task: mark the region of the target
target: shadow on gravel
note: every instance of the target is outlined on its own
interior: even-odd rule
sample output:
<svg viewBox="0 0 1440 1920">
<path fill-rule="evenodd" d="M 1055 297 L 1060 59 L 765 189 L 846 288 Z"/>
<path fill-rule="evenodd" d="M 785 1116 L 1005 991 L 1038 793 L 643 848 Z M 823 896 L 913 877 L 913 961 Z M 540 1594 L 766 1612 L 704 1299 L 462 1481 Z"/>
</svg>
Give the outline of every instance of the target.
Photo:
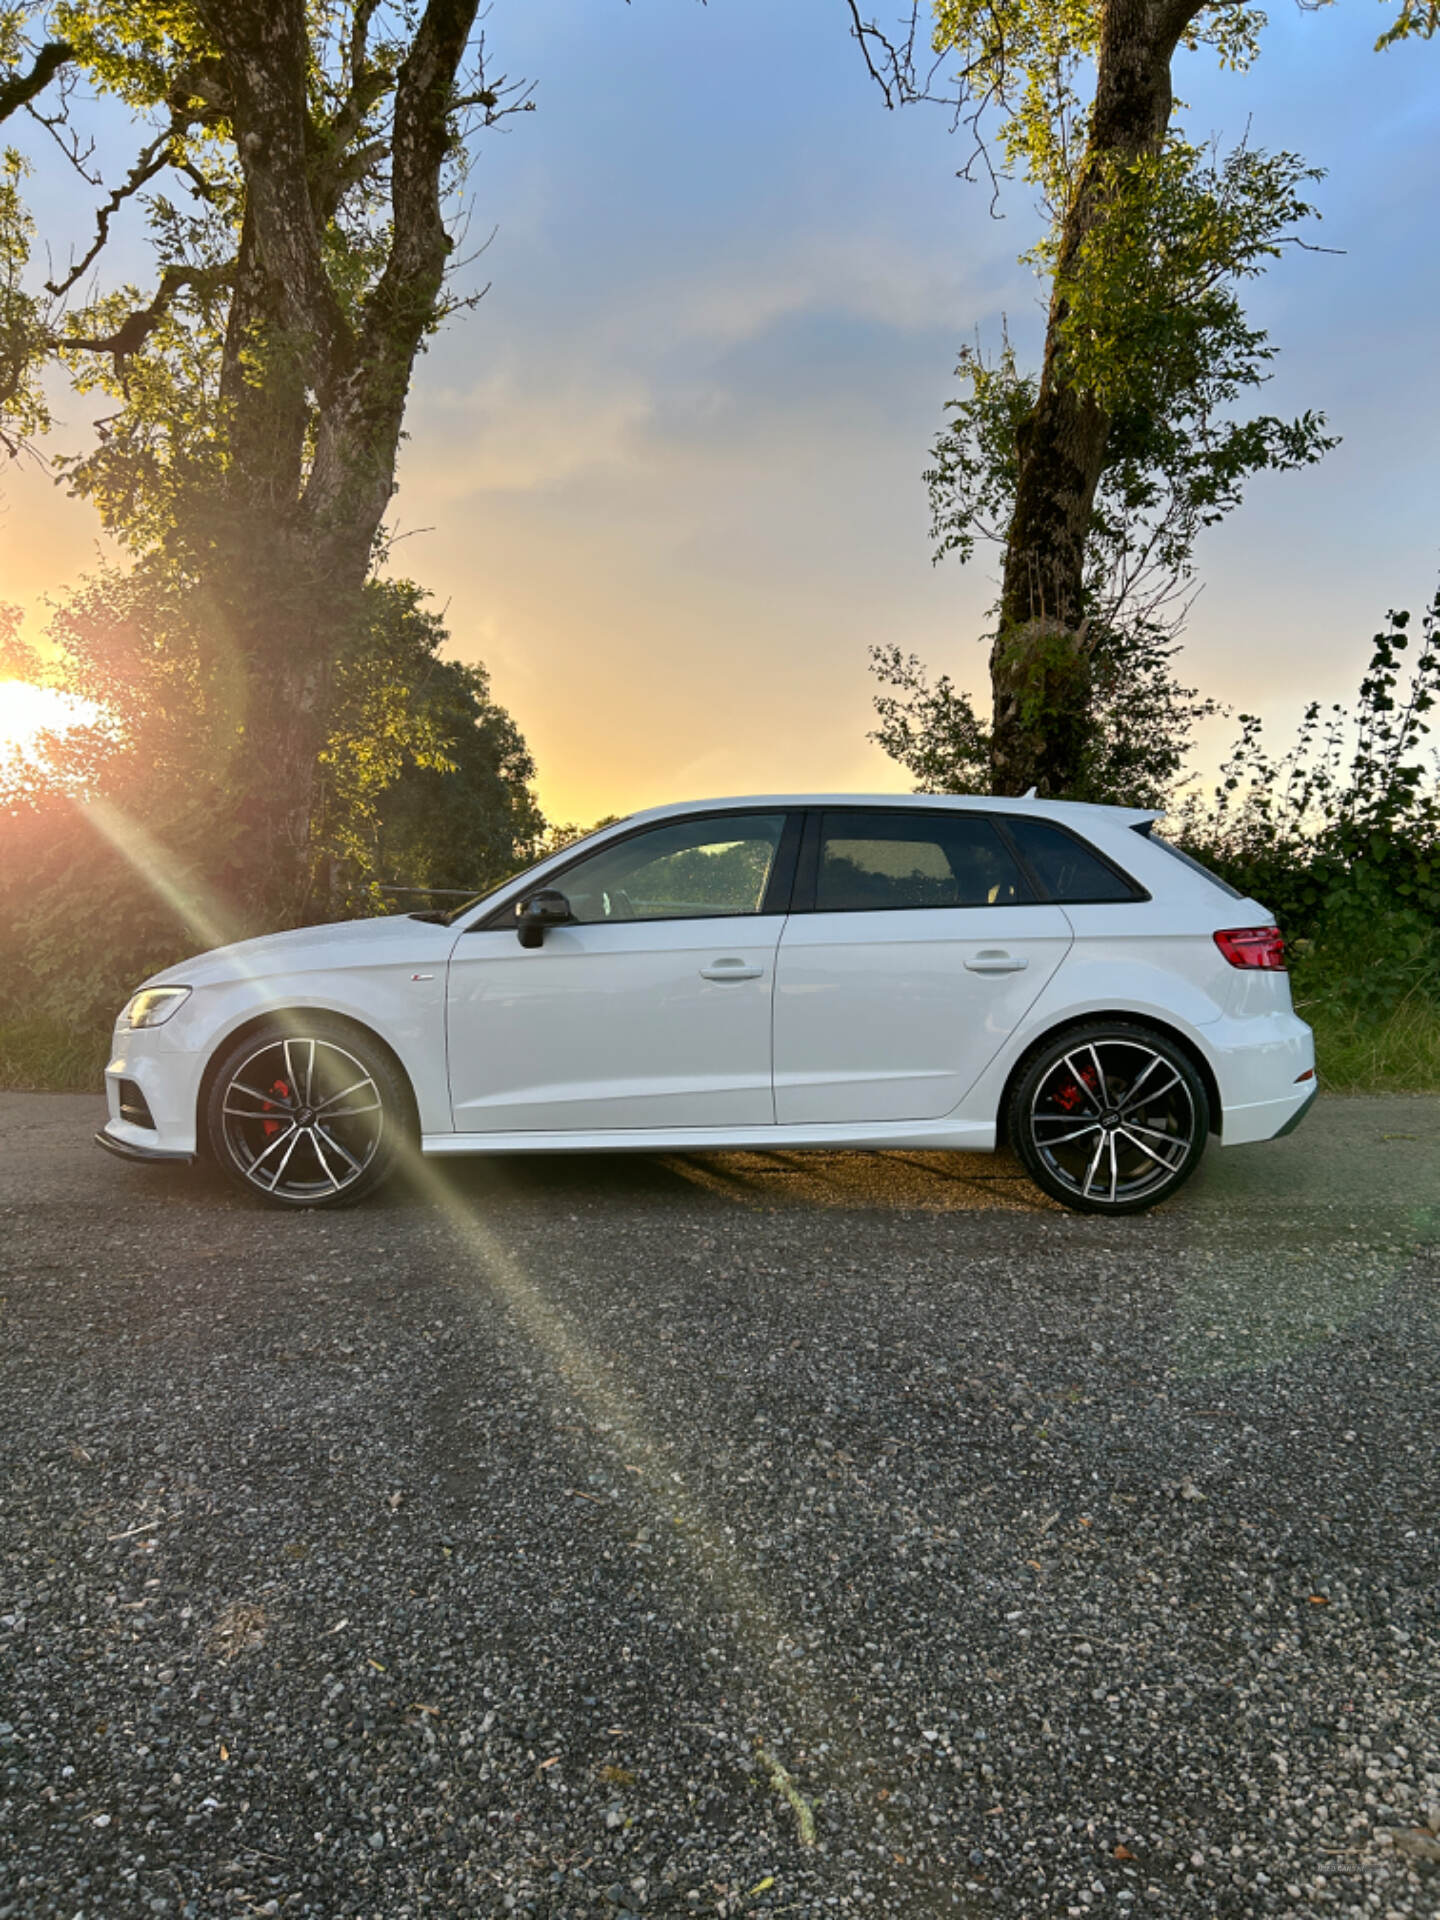
<svg viewBox="0 0 1440 1920">
<path fill-rule="evenodd" d="M 1055 1213 L 1057 1209 L 1034 1189 L 1009 1154 L 991 1156 L 895 1152 L 662 1155 L 610 1154 L 513 1156 L 429 1163 L 424 1180 L 399 1183 L 377 1203 L 388 1208 L 432 1204 L 431 1166 L 461 1204 L 484 1208 L 510 1203 L 634 1207 L 717 1205 L 755 1210 L 860 1208 L 896 1211 Z"/>
</svg>

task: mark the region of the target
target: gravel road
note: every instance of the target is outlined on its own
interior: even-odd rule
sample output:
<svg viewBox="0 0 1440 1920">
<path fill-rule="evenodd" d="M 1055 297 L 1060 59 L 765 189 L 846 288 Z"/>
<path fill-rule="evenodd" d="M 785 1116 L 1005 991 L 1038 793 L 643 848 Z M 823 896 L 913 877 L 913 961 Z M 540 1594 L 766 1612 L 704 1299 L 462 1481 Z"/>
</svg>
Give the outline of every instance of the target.
<svg viewBox="0 0 1440 1920">
<path fill-rule="evenodd" d="M 471 1162 L 344 1215 L 284 1216 L 253 1207 L 204 1172 L 123 1167 L 88 1144 L 100 1105 L 86 1097 L 0 1094 L 0 1918 L 504 1915 L 1285 1916 L 1440 1915 L 1436 1420 L 1440 1381 L 1440 1101 L 1327 1099 L 1290 1141 L 1220 1154 L 1168 1210 L 1131 1222 L 1073 1218 L 1037 1199 L 1010 1162 L 920 1154 Z"/>
</svg>

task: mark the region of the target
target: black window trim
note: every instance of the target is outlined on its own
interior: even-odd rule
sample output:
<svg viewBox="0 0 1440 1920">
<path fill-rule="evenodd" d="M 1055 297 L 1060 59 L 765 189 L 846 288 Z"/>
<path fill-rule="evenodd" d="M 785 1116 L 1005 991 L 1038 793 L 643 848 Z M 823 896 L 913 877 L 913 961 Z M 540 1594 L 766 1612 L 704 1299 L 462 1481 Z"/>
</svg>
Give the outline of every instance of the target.
<svg viewBox="0 0 1440 1920">
<path fill-rule="evenodd" d="M 789 912 L 793 913 L 836 914 L 864 912 L 991 911 L 1000 907 L 1107 905 L 1147 902 L 1154 896 L 1099 848 L 1066 825 L 1043 814 L 1018 816 L 987 808 L 923 808 L 869 804 L 864 806 L 849 804 L 807 809 L 805 829 Z M 997 830 L 998 836 L 1031 890 L 1032 898 L 1008 902 L 985 902 L 944 906 L 923 902 L 911 906 L 821 907 L 816 905 L 820 846 L 825 816 L 844 813 L 855 815 L 880 813 L 900 815 L 909 819 L 933 819 L 936 814 L 950 818 L 960 815 L 985 819 Z M 1008 829 L 1008 821 L 1033 818 L 1068 837 L 1127 887 L 1128 901 L 1107 897 L 1069 897 L 1059 901 L 1046 888 Z"/>
<path fill-rule="evenodd" d="M 1010 823 L 1023 820 L 1037 822 L 1066 836 L 1122 883 L 1128 891 L 1130 903 L 1150 902 L 1153 897 L 1146 888 L 1101 849 L 1066 824 L 1047 816 L 1036 814 L 1021 816 L 997 813 L 992 818 L 1041 902 L 1065 906 L 1127 904 L 1125 900 L 1102 896 L 1068 896 L 1062 900 L 1054 897 L 1043 885 L 1037 872 L 1024 855 L 1018 841 L 1009 830 Z"/>
<path fill-rule="evenodd" d="M 563 879 L 582 862 L 648 832 L 703 821 L 756 818 L 779 813 L 784 819 L 764 897 L 754 913 L 700 915 L 690 914 L 637 916 L 633 921 L 574 921 L 574 926 L 653 925 L 690 921 L 701 923 L 714 920 L 782 916 L 791 911 L 799 842 L 804 820 L 803 810 L 788 806 L 769 807 L 753 805 L 721 809 L 704 808 L 640 822 L 606 840 L 603 846 L 577 850 L 575 858 L 538 878 L 535 891 L 552 888 L 564 892 Z M 463 930 L 467 933 L 500 930 L 514 931 L 519 904 L 527 895 L 522 891 Z"/>
</svg>

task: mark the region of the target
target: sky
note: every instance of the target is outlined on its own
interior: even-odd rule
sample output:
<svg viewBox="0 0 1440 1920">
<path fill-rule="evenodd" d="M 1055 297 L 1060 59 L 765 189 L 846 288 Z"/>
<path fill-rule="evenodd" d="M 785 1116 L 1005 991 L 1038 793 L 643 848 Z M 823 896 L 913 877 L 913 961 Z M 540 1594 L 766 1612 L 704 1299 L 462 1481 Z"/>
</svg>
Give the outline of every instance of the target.
<svg viewBox="0 0 1440 1920">
<path fill-rule="evenodd" d="M 910 782 L 865 736 L 874 723 L 870 647 L 896 644 L 980 694 L 997 560 L 931 565 L 924 473 L 965 342 L 996 344 L 1006 323 L 1024 359 L 1038 359 L 1045 289 L 1016 258 L 1039 231 L 1030 197 L 1013 189 L 995 220 L 986 190 L 955 177 L 966 150 L 939 108 L 887 113 L 847 34 L 844 0 L 494 0 L 486 26 L 491 69 L 536 82 L 536 109 L 479 138 L 469 184 L 468 285 L 489 291 L 432 343 L 417 369 L 399 474 L 392 567 L 430 588 L 461 659 L 483 661 L 537 757 L 540 801 L 552 820 L 583 823 L 661 801 L 770 790 L 903 790 Z M 1204 536 L 1181 678 L 1288 737 L 1305 701 L 1349 698 L 1386 608 L 1428 602 L 1440 573 L 1440 245 L 1440 41 L 1370 50 L 1391 9 L 1354 0 L 1317 12 L 1275 0 L 1259 63 L 1248 76 L 1220 73 L 1210 55 L 1181 55 L 1175 74 L 1190 136 L 1295 150 L 1325 170 L 1315 240 L 1340 254 L 1290 250 L 1247 295 L 1248 310 L 1281 350 L 1264 411 L 1322 410 L 1343 442 L 1317 469 L 1260 479 L 1231 521 Z M 0 600 L 22 604 L 36 632 L 45 604 L 103 553 L 94 515 L 31 468 L 0 473 Z M 85 235 L 90 214 L 61 168 L 44 163 L 32 196 L 44 232 Z M 92 406 L 64 394 L 55 449 L 81 444 Z M 1198 759 L 1210 768 L 1235 730 L 1233 719 L 1206 730 Z M 117 236 L 142 269 L 136 225 Z M 134 143 L 110 126 L 116 155 Z"/>
</svg>

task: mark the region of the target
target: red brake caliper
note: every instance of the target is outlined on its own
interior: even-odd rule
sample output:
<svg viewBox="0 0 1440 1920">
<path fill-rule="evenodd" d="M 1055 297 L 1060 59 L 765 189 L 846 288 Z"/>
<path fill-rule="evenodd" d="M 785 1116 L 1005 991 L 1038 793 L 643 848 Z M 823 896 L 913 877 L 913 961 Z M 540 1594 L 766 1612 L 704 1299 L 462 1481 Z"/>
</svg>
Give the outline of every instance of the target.
<svg viewBox="0 0 1440 1920">
<path fill-rule="evenodd" d="M 291 1092 L 286 1082 L 279 1080 L 272 1084 L 271 1091 L 283 1099 L 288 1100 Z M 268 1138 L 278 1131 L 280 1122 L 268 1119 L 262 1122 L 262 1130 Z M 262 1111 L 273 1112 L 273 1103 L 267 1099 L 263 1104 Z"/>
<path fill-rule="evenodd" d="M 1053 1096 L 1056 1104 L 1067 1113 L 1074 1113 L 1084 1097 L 1080 1086 L 1072 1080 Z M 1098 1095 L 1098 1080 L 1093 1067 L 1085 1067 L 1080 1070 L 1080 1079 L 1092 1095 Z"/>
</svg>

